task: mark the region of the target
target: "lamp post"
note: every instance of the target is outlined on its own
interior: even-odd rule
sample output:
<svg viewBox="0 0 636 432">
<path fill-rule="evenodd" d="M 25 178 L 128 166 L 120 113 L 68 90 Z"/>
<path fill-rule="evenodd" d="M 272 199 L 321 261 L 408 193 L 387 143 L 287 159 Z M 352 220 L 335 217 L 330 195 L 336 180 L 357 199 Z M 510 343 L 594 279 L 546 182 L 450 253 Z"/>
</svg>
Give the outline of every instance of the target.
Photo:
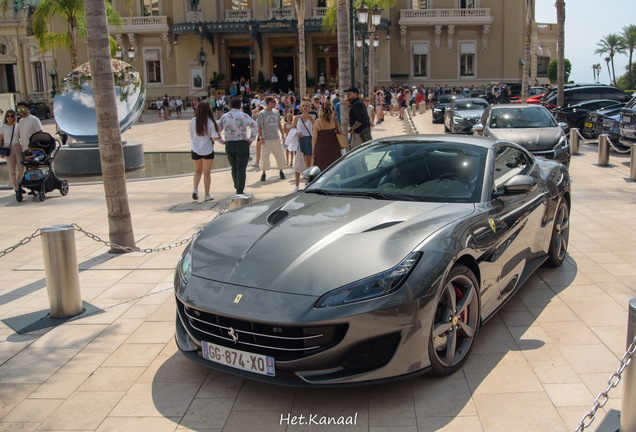
<svg viewBox="0 0 636 432">
<path fill-rule="evenodd" d="M 117 48 L 115 55 L 119 60 L 122 60 L 122 51 L 121 46 L 118 45 Z"/>
<path fill-rule="evenodd" d="M 368 52 L 369 46 L 372 42 L 374 47 L 379 46 L 379 37 L 374 35 L 375 27 L 379 25 L 381 21 L 382 10 L 376 5 L 369 11 L 369 10 L 363 2 L 357 10 L 357 19 L 361 26 L 361 30 L 356 32 L 357 36 L 356 41 L 356 47 L 363 47 L 363 92 L 365 96 L 369 96 L 368 81 L 368 68 L 366 64 L 368 57 Z"/>
<path fill-rule="evenodd" d="M 198 31 L 199 29 L 200 37 L 200 41 L 201 45 L 200 50 L 198 54 L 198 60 L 202 68 L 205 64 L 206 56 L 206 54 L 203 48 L 203 43 L 204 35 L 202 26 L 199 26 Z"/>
<path fill-rule="evenodd" d="M 601 67 L 599 63 L 596 64 L 591 67 L 594 69 L 596 78 L 595 82 L 598 83 L 600 79 Z"/>
<path fill-rule="evenodd" d="M 256 56 L 256 54 L 253 48 L 254 47 L 251 47 L 249 52 L 250 66 L 250 89 L 252 88 L 252 84 L 254 81 L 254 73 L 253 66 Z"/>
<path fill-rule="evenodd" d="M 134 47 L 131 45 L 128 49 L 127 56 L 128 54 L 129 61 L 132 60 L 135 54 Z"/>
<path fill-rule="evenodd" d="M 48 70 L 48 74 L 51 78 L 52 82 L 52 87 L 51 94 L 52 98 L 54 98 L 56 93 L 55 78 L 56 77 L 58 73 L 56 69 L 51 69 L 53 70 Z"/>
</svg>

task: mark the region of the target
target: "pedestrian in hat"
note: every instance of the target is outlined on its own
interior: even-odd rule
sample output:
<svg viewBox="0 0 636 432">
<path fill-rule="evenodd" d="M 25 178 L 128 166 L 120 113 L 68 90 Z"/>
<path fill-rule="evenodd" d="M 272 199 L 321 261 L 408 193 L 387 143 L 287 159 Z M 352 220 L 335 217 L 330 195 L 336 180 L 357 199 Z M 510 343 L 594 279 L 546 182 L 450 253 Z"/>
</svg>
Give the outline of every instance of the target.
<svg viewBox="0 0 636 432">
<path fill-rule="evenodd" d="M 372 136 L 370 130 L 370 122 L 365 103 L 359 98 L 359 92 L 358 88 L 352 86 L 344 91 L 347 95 L 347 100 L 352 104 L 349 112 L 350 132 L 352 137 L 351 142 L 351 147 L 352 149 L 368 141 L 372 140 Z"/>
</svg>

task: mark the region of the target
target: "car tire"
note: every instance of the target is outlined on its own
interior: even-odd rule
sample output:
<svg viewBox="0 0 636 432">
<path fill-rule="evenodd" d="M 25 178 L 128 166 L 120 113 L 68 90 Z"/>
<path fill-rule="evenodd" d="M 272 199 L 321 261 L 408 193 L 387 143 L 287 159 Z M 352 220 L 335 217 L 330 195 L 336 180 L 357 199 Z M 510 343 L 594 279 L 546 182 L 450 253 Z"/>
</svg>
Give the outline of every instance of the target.
<svg viewBox="0 0 636 432">
<path fill-rule="evenodd" d="M 436 296 L 428 348 L 428 352 L 431 366 L 431 374 L 439 376 L 448 376 L 460 369 L 470 355 L 481 324 L 479 285 L 474 273 L 466 266 L 457 263 L 450 271 L 443 286 Z"/>
<path fill-rule="evenodd" d="M 51 117 L 50 111 L 47 111 L 45 114 L 45 118 L 48 119 Z"/>
<path fill-rule="evenodd" d="M 567 255 L 567 249 L 569 242 L 569 205 L 565 199 L 561 199 L 555 212 L 554 221 L 551 238 L 548 251 L 548 258 L 544 264 L 548 267 L 557 267 L 561 266 Z"/>
</svg>

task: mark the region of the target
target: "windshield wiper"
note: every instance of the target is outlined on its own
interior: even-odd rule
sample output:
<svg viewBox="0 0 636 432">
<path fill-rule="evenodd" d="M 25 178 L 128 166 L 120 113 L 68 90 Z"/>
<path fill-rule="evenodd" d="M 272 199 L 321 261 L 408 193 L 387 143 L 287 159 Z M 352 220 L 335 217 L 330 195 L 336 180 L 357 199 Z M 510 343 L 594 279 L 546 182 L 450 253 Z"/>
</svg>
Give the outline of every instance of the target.
<svg viewBox="0 0 636 432">
<path fill-rule="evenodd" d="M 373 199 L 392 200 L 404 200 L 413 201 L 417 198 L 411 196 L 399 194 L 384 193 L 380 192 L 366 191 L 367 192 L 361 191 L 357 192 L 339 192 L 338 195 L 345 196 L 356 196 L 369 198 Z"/>
<path fill-rule="evenodd" d="M 312 193 L 324 195 L 329 196 L 333 196 L 338 195 L 338 193 L 334 191 L 327 191 L 329 190 L 314 188 L 316 189 L 307 189 L 302 192 L 307 193 Z"/>
</svg>

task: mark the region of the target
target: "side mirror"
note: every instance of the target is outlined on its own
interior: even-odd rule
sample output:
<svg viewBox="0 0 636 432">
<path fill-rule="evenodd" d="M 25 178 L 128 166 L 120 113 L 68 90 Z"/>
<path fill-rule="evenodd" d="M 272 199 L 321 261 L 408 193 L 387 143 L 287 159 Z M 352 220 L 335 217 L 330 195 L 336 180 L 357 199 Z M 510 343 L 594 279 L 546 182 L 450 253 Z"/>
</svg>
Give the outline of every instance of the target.
<svg viewBox="0 0 636 432">
<path fill-rule="evenodd" d="M 517 175 L 512 177 L 504 183 L 503 188 L 496 191 L 493 196 L 497 198 L 502 196 L 517 195 L 523 194 L 534 191 L 537 187 L 537 180 L 531 176 L 525 175 Z"/>
<path fill-rule="evenodd" d="M 302 171 L 302 175 L 304 180 L 308 181 L 310 183 L 321 173 L 320 168 L 316 166 L 311 166 Z"/>
<path fill-rule="evenodd" d="M 473 135 L 478 135 L 478 134 L 483 132 L 484 130 L 484 126 L 481 124 L 475 124 L 472 128 Z"/>
<path fill-rule="evenodd" d="M 570 126 L 567 123 L 563 122 L 559 122 L 558 124 L 560 128 L 565 130 L 566 129 Z"/>
</svg>

